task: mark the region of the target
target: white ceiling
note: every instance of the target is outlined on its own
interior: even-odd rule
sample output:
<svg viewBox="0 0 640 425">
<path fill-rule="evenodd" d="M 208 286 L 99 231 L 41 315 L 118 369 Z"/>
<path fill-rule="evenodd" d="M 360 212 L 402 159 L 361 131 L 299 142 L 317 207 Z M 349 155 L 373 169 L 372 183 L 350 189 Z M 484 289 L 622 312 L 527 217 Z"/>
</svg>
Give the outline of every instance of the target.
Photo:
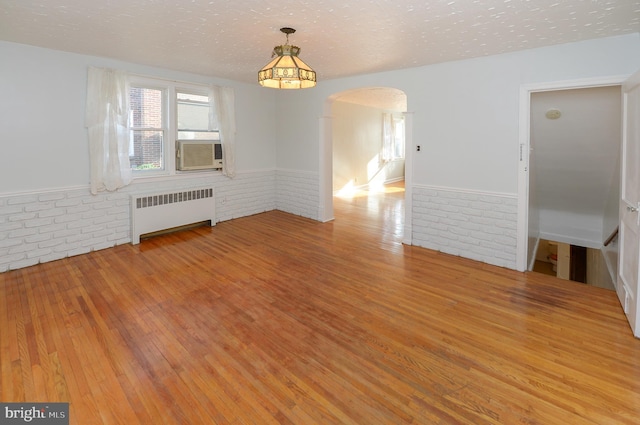
<svg viewBox="0 0 640 425">
<path fill-rule="evenodd" d="M 407 99 L 406 94 L 402 91 L 394 88 L 372 87 L 352 90 L 342 93 L 336 100 L 344 102 L 367 106 L 375 108 L 401 112 L 407 112 Z"/>
<path fill-rule="evenodd" d="M 130 0 L 0 0 L 0 39 L 66 51 L 118 59 L 147 65 L 255 83 L 258 70 L 268 62 L 274 45 L 284 44 L 285 37 L 278 29 L 288 26 L 298 30 L 290 38 L 290 43 L 301 47 L 301 58 L 316 70 L 319 81 L 358 74 L 398 69 L 589 39 L 640 32 L 640 0 L 449 0 L 435 1 L 393 0 Z"/>
</svg>

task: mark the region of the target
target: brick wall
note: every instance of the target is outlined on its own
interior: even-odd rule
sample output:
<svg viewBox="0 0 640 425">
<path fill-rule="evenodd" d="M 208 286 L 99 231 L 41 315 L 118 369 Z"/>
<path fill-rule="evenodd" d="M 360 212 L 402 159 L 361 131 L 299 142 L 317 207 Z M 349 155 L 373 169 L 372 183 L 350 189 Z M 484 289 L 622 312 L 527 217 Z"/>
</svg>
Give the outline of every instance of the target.
<svg viewBox="0 0 640 425">
<path fill-rule="evenodd" d="M 276 180 L 274 171 L 263 171 L 265 172 L 243 173 L 239 173 L 232 179 L 226 179 L 225 183 L 216 186 L 216 215 L 218 221 L 223 221 L 255 214 L 276 209 L 275 195 L 276 191 L 275 186 Z"/>
<path fill-rule="evenodd" d="M 130 241 L 129 216 L 129 202 L 127 194 L 100 194 L 92 197 L 88 188 L 82 188 L 0 197 L 0 272 L 29 266 L 105 248 Z"/>
<path fill-rule="evenodd" d="M 413 188 L 412 234 L 413 244 L 442 252 L 512 269 L 516 269 L 517 211 L 517 196 L 440 188 L 436 187 L 417 186 Z"/>
<path fill-rule="evenodd" d="M 135 183 L 115 193 L 104 192 L 94 196 L 90 194 L 89 188 L 75 188 L 42 192 L 0 196 L 0 272 L 29 266 L 131 242 L 130 213 L 130 195 L 134 193 L 169 191 L 204 186 L 213 186 L 216 199 L 216 220 L 221 221 L 275 209 L 275 171 L 239 173 L 233 180 L 220 175 L 203 177 L 183 178 L 151 183 Z"/>
<path fill-rule="evenodd" d="M 278 170 L 276 174 L 276 201 L 277 209 L 282 211 L 316 220 L 319 220 L 319 178 L 318 174 L 304 171 L 286 170 Z"/>
<path fill-rule="evenodd" d="M 0 272 L 29 266 L 130 242 L 130 194 L 174 190 L 211 185 L 215 192 L 217 221 L 224 221 L 275 209 L 318 220 L 319 202 L 319 182 L 317 173 L 287 170 L 239 173 L 233 180 L 220 175 L 149 183 L 136 183 L 116 193 L 101 193 L 93 197 L 87 187 L 34 193 L 0 196 Z M 515 269 L 517 196 L 416 186 L 413 191 L 413 244 L 419 246 L 504 267 Z"/>
</svg>

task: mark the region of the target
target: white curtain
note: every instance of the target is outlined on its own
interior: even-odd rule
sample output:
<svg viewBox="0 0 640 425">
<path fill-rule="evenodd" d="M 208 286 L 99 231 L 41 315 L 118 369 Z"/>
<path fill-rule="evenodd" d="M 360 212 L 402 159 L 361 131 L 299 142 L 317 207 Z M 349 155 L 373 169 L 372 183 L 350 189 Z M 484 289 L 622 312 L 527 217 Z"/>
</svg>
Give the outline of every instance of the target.
<svg viewBox="0 0 640 425">
<path fill-rule="evenodd" d="M 212 86 L 209 97 L 211 105 L 210 112 L 212 115 L 210 121 L 211 125 L 216 126 L 220 132 L 223 152 L 223 164 L 222 171 L 223 175 L 232 178 L 235 176 L 235 137 L 236 133 L 235 114 L 235 99 L 233 89 L 228 87 Z"/>
<path fill-rule="evenodd" d="M 127 80 L 125 72 L 115 70 L 90 67 L 88 73 L 87 99 L 85 123 L 88 129 L 91 176 L 91 193 L 96 194 L 100 191 L 114 191 L 129 184 L 133 178 L 129 160 L 129 143 L 128 122 L 129 108 Z"/>
<path fill-rule="evenodd" d="M 392 114 L 388 113 L 383 113 L 383 139 L 382 156 L 382 160 L 385 162 L 391 161 L 393 158 L 393 151 L 395 136 L 395 123 Z"/>
</svg>

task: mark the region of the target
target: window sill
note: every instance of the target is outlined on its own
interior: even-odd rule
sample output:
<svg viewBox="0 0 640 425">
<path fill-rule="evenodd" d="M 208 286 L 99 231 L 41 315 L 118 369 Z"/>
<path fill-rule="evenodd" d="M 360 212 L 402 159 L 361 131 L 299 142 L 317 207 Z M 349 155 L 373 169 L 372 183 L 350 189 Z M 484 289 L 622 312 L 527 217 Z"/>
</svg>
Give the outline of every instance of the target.
<svg viewBox="0 0 640 425">
<path fill-rule="evenodd" d="M 141 183 L 154 181 L 155 182 L 180 180 L 206 176 L 213 176 L 222 175 L 222 170 L 217 169 L 215 170 L 205 170 L 183 171 L 178 171 L 172 174 L 162 173 L 164 174 L 144 175 L 135 175 L 134 173 L 133 180 L 135 182 L 141 182 Z"/>
</svg>

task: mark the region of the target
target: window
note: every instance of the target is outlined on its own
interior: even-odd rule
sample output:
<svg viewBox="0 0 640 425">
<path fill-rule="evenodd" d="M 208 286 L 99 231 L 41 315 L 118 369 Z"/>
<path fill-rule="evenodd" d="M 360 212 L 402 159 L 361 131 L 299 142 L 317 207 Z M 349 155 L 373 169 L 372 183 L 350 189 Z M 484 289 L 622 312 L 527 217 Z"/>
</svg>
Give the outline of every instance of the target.
<svg viewBox="0 0 640 425">
<path fill-rule="evenodd" d="M 404 147 L 405 143 L 405 133 L 404 116 L 398 116 L 388 113 L 383 113 L 383 160 L 388 161 L 399 159 L 403 159 L 405 155 Z"/>
<path fill-rule="evenodd" d="M 403 159 L 405 155 L 405 125 L 404 117 L 397 117 L 395 116 L 392 118 L 394 123 L 393 128 L 395 132 L 393 136 L 392 151 L 392 159 Z"/>
<path fill-rule="evenodd" d="M 165 170 L 166 166 L 165 155 L 165 146 L 166 132 L 164 104 L 165 91 L 160 89 L 131 86 L 129 91 L 130 113 L 130 152 L 129 152 L 131 167 L 134 171 L 153 170 L 151 171 Z"/>
<path fill-rule="evenodd" d="M 176 98 L 177 108 L 177 140 L 193 140 L 212 141 L 220 139 L 219 132 L 214 122 L 215 120 L 210 112 L 209 96 L 182 92 L 177 92 Z"/>
<path fill-rule="evenodd" d="M 210 87 L 180 83 L 179 87 L 173 82 L 133 76 L 130 81 L 129 94 L 130 118 L 130 136 L 129 155 L 134 177 L 161 175 L 165 176 L 197 170 L 213 170 L 222 168 L 220 136 L 215 116 L 212 112 L 209 95 Z M 180 167 L 178 152 L 181 144 L 189 144 L 189 167 Z M 209 158 L 197 156 L 207 155 L 209 151 Z M 215 159 L 210 153 L 215 150 Z"/>
</svg>

